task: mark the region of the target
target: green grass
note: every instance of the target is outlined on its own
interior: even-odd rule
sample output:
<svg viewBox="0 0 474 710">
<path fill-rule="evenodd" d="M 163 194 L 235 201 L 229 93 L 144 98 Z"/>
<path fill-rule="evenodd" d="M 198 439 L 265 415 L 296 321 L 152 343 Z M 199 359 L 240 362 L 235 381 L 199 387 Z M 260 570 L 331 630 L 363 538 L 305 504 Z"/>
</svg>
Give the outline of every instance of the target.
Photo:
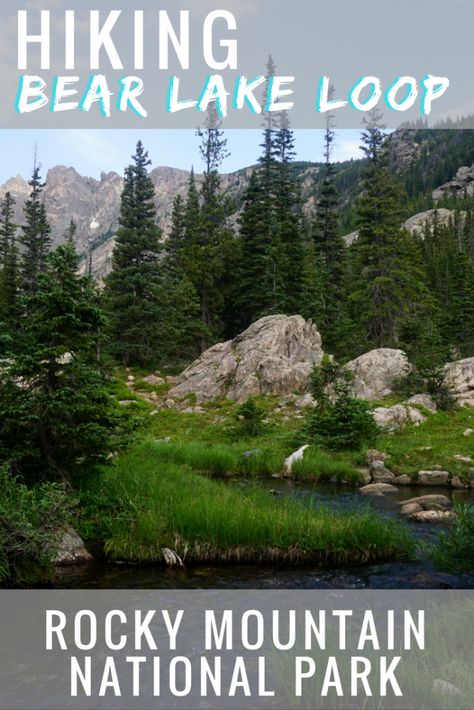
<svg viewBox="0 0 474 710">
<path fill-rule="evenodd" d="M 105 494 L 113 490 L 119 512 L 101 510 L 100 523 L 102 531 L 107 531 L 104 548 L 111 559 L 143 562 L 162 560 L 162 547 L 172 547 L 181 556 L 194 562 L 276 562 L 292 564 L 305 562 L 334 563 L 357 563 L 411 555 L 414 551 L 414 543 L 405 525 L 384 519 L 367 508 L 352 513 L 336 514 L 333 509 L 315 508 L 292 498 L 275 499 L 257 485 L 241 490 L 227 484 L 195 473 L 187 466 L 163 462 L 161 448 L 146 441 L 119 459 L 113 467 L 104 472 L 100 485 Z M 104 520 L 104 516 L 110 516 L 110 526 Z"/>
<path fill-rule="evenodd" d="M 301 480 L 317 480 L 323 482 L 328 481 L 335 477 L 338 482 L 357 483 L 360 477 L 353 461 L 350 456 L 338 454 L 337 458 L 334 454 L 329 454 L 315 447 L 311 447 L 305 451 L 303 459 L 295 463 L 293 467 L 293 474 L 296 479 Z"/>
<path fill-rule="evenodd" d="M 423 424 L 418 427 L 411 426 L 394 434 L 381 436 L 374 447 L 388 453 L 392 456 L 387 463 L 388 467 L 396 473 L 407 474 L 413 476 L 420 471 L 437 465 L 454 474 L 467 479 L 469 470 L 474 469 L 474 437 L 463 437 L 464 431 L 469 428 L 474 428 L 474 410 L 467 408 L 459 408 L 452 412 L 439 412 L 431 417 Z M 472 463 L 463 463 L 456 460 L 455 455 L 472 456 Z"/>
</svg>

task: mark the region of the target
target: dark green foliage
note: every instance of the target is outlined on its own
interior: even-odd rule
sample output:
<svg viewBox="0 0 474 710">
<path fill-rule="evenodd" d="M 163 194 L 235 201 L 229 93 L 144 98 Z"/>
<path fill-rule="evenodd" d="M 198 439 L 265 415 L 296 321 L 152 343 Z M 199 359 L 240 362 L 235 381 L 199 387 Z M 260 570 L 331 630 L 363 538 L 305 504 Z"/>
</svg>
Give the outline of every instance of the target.
<svg viewBox="0 0 474 710">
<path fill-rule="evenodd" d="M 16 241 L 17 226 L 13 223 L 13 213 L 15 201 L 8 191 L 1 204 L 0 211 L 0 328 L 3 324 L 0 340 L 0 354 L 9 350 L 8 330 L 15 325 L 15 321 L 19 313 L 18 306 L 18 251 Z"/>
<path fill-rule="evenodd" d="M 6 466 L 0 466 L 0 585 L 28 586 L 44 580 L 52 570 L 52 549 L 57 538 L 58 530 L 68 522 L 71 515 L 71 501 L 64 486 L 52 483 L 46 483 L 31 489 L 12 476 Z"/>
<path fill-rule="evenodd" d="M 433 554 L 434 560 L 443 568 L 455 571 L 465 571 L 470 572 L 474 571 L 474 557 L 473 553 L 474 543 L 474 506 L 466 504 L 457 506 L 455 510 L 457 517 L 449 531 L 441 535 L 439 545 L 433 549 Z"/>
<path fill-rule="evenodd" d="M 24 323 L 22 352 L 12 357 L 3 373 L 0 391 L 0 460 L 8 461 L 28 481 L 60 479 L 70 480 L 106 460 L 119 444 L 123 429 L 128 420 L 107 392 L 106 377 L 97 358 L 104 322 L 103 314 L 98 306 L 96 293 L 89 279 L 77 277 L 77 256 L 72 243 L 66 242 L 47 257 L 47 271 L 37 276 L 36 294 L 27 299 L 26 306 L 29 316 Z"/>
<path fill-rule="evenodd" d="M 113 269 L 107 279 L 104 297 L 110 318 L 113 353 L 125 364 L 149 364 L 157 361 L 163 349 L 161 334 L 161 304 L 163 297 L 163 289 L 160 280 L 159 256 L 161 251 L 160 236 L 154 200 L 154 187 L 147 171 L 150 161 L 142 144 L 139 140 L 132 164 L 126 167 L 116 244 L 113 255 Z"/>
<path fill-rule="evenodd" d="M 401 204 L 403 196 L 400 185 L 396 183 L 389 165 L 386 138 L 379 121 L 379 114 L 374 112 L 362 136 L 363 148 L 367 158 L 367 165 L 364 175 L 364 190 L 357 203 L 359 237 L 352 250 L 352 279 L 350 299 L 354 319 L 359 330 L 362 348 L 377 347 L 398 347 L 406 344 L 403 331 L 417 332 L 432 315 L 432 301 L 425 282 L 420 249 L 415 239 L 401 228 Z"/>
<path fill-rule="evenodd" d="M 261 433 L 263 426 L 263 421 L 266 415 L 265 411 L 258 403 L 254 397 L 249 397 L 237 410 L 236 414 L 240 424 L 243 434 L 254 437 Z"/>
<path fill-rule="evenodd" d="M 351 395 L 350 385 L 351 377 L 348 372 L 340 370 L 337 365 L 326 358 L 319 367 L 315 368 L 312 374 L 310 389 L 316 405 L 307 415 L 303 430 L 305 438 L 315 444 L 333 450 L 359 450 L 364 446 L 372 444 L 378 435 L 379 431 L 369 407 L 366 401 L 357 399 Z"/>
<path fill-rule="evenodd" d="M 38 275 L 46 268 L 46 258 L 51 245 L 51 231 L 42 194 L 44 185 L 41 180 L 39 167 L 35 165 L 30 183 L 31 191 L 30 195 L 24 206 L 25 221 L 19 241 L 23 248 L 21 262 L 21 279 L 20 284 L 22 292 L 26 297 L 34 295 L 36 291 Z"/>
</svg>

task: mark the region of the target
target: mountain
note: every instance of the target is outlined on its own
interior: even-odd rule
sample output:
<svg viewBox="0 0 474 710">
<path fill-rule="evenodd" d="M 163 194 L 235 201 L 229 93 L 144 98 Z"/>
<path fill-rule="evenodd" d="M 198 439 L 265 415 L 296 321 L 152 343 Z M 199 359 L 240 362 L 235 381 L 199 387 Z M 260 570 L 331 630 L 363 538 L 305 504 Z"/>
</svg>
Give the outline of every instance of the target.
<svg viewBox="0 0 474 710">
<path fill-rule="evenodd" d="M 436 207 L 452 208 L 452 198 L 472 194 L 474 177 L 474 131 L 450 129 L 443 130 L 400 128 L 390 136 L 390 151 L 393 168 L 403 182 L 409 196 L 404 216 L 405 220 Z M 47 171 L 44 195 L 48 214 L 52 227 L 53 242 L 57 244 L 62 240 L 72 218 L 77 225 L 76 245 L 82 261 L 81 266 L 83 272 L 87 267 L 90 252 L 93 273 L 101 279 L 109 270 L 114 243 L 113 235 L 117 229 L 123 178 L 115 172 L 102 173 L 99 180 L 81 175 L 72 167 L 57 166 Z M 169 225 L 173 200 L 177 194 L 185 194 L 189 177 L 188 171 L 167 167 L 157 167 L 150 172 L 155 188 L 156 207 L 165 238 Z M 343 205 L 340 228 L 347 234 L 355 230 L 353 203 L 360 189 L 363 160 L 352 160 L 337 164 L 337 182 Z M 242 204 L 242 197 L 254 167 L 250 167 L 222 176 L 222 186 L 228 199 L 229 221 L 235 223 Z M 321 163 L 299 162 L 294 165 L 301 179 L 304 213 L 310 217 L 317 208 L 316 194 L 321 174 Z M 21 225 L 24 221 L 23 206 L 30 189 L 27 180 L 17 175 L 0 186 L 0 198 L 9 190 L 16 200 L 16 222 Z"/>
</svg>

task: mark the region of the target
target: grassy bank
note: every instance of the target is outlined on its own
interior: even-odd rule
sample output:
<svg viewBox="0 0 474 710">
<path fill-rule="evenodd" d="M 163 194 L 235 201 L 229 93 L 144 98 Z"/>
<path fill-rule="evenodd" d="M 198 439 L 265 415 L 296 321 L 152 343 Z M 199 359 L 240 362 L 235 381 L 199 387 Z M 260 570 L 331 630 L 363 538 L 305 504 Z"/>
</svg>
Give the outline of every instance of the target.
<svg viewBox="0 0 474 710">
<path fill-rule="evenodd" d="M 81 533 L 101 539 L 110 558 L 119 560 L 149 562 L 162 560 L 162 547 L 170 547 L 189 562 L 274 562 L 292 564 L 311 562 L 331 564 L 356 563 L 408 556 L 414 554 L 414 544 L 406 526 L 384 519 L 365 508 L 349 514 L 339 514 L 324 508 L 317 509 L 291 498 L 275 500 L 268 492 L 253 486 L 243 489 L 195 473 L 183 460 L 190 451 L 174 448 L 174 461 L 163 462 L 163 447 L 147 442 L 139 445 L 117 461 L 113 467 L 106 471 L 95 489 L 90 487 L 83 497 L 85 519 Z"/>
</svg>

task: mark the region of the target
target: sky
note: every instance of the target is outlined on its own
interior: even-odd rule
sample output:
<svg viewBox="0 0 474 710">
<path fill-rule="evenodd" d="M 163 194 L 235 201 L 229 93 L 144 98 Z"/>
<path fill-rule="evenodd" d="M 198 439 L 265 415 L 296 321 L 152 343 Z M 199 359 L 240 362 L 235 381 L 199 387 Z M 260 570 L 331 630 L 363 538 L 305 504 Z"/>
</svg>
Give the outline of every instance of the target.
<svg viewBox="0 0 474 710">
<path fill-rule="evenodd" d="M 26 130 L 0 130 L 0 184 L 17 175 L 29 179 L 32 169 L 35 144 L 43 178 L 48 169 L 56 165 L 72 166 L 82 175 L 98 179 L 102 171 L 107 172 L 114 171 L 122 175 L 125 166 L 129 163 L 137 141 L 141 139 L 149 152 L 153 167 L 166 166 L 188 170 L 194 165 L 196 172 L 203 170 L 199 152 L 199 140 L 191 130 L 83 130 Z M 251 130 L 228 130 L 225 135 L 228 140 L 228 149 L 231 154 L 222 165 L 222 172 L 231 172 L 255 163 L 260 153 L 261 131 Z M 323 154 L 323 130 L 294 130 L 298 160 L 321 161 Z M 337 161 L 360 157 L 358 131 L 340 130 L 337 136 L 333 158 Z"/>
</svg>

